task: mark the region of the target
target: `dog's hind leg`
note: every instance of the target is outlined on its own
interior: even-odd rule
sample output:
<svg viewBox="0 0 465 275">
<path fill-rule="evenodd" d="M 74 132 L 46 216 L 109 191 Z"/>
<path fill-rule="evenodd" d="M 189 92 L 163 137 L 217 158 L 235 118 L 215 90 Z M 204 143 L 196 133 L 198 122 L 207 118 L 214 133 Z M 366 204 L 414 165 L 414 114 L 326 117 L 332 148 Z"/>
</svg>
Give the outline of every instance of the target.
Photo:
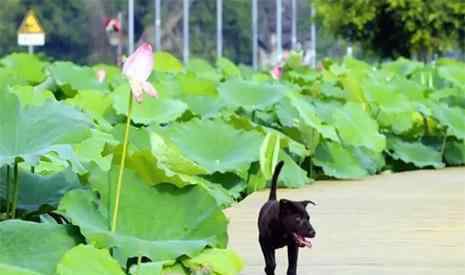
<svg viewBox="0 0 465 275">
<path fill-rule="evenodd" d="M 274 272 L 276 267 L 275 256 L 275 250 L 271 246 L 267 245 L 265 241 L 264 241 L 260 238 L 259 240 L 260 244 L 265 260 L 265 271 L 266 275 L 272 275 L 276 274 Z"/>
<path fill-rule="evenodd" d="M 292 243 L 288 245 L 288 266 L 287 275 L 296 275 L 297 270 L 298 250 L 299 249 L 297 245 Z"/>
</svg>

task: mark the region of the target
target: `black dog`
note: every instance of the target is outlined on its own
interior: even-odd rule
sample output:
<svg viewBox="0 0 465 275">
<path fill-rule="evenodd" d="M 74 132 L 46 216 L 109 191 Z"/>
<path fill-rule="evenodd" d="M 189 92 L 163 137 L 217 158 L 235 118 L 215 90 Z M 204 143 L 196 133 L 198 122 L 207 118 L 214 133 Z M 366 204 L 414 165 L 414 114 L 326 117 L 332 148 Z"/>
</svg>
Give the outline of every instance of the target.
<svg viewBox="0 0 465 275">
<path fill-rule="evenodd" d="M 305 208 L 309 203 L 316 205 L 313 201 L 294 201 L 283 199 L 277 201 L 276 196 L 277 182 L 279 174 L 285 162 L 281 161 L 276 166 L 273 174 L 269 199 L 261 208 L 258 219 L 259 241 L 265 260 L 265 273 L 268 275 L 274 275 L 274 271 L 276 266 L 275 257 L 275 250 L 287 246 L 288 248 L 288 266 L 287 275 L 296 275 L 298 252 L 299 247 L 312 247 L 311 241 L 307 238 L 315 238 L 315 231 L 309 221 L 309 215 Z"/>
</svg>

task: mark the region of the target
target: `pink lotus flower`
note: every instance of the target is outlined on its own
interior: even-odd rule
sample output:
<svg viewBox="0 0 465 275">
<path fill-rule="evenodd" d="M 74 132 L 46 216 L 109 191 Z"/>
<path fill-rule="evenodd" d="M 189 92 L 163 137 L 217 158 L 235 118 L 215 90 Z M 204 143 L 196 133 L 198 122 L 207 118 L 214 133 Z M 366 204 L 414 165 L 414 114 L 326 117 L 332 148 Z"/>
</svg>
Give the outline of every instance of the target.
<svg viewBox="0 0 465 275">
<path fill-rule="evenodd" d="M 158 97 L 158 93 L 151 83 L 147 81 L 153 69 L 154 58 L 151 44 L 147 43 L 143 43 L 135 52 L 128 57 L 123 66 L 123 74 L 128 78 L 134 98 L 139 104 L 143 98 L 143 92 L 145 92 L 150 96 Z"/>
<path fill-rule="evenodd" d="M 105 81 L 106 77 L 106 73 L 105 69 L 98 69 L 96 73 L 97 80 L 99 83 L 103 83 Z"/>
<path fill-rule="evenodd" d="M 279 80 L 281 78 L 282 74 L 282 67 L 280 65 L 276 65 L 278 66 L 275 66 L 271 72 L 272 77 L 277 80 Z"/>
</svg>

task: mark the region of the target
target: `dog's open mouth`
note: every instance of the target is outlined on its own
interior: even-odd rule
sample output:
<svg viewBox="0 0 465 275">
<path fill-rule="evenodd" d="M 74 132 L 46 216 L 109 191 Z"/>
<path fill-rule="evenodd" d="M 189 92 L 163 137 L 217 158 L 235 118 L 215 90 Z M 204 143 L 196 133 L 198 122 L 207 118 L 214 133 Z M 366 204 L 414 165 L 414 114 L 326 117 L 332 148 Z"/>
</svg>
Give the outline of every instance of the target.
<svg viewBox="0 0 465 275">
<path fill-rule="evenodd" d="M 312 247 L 312 243 L 310 239 L 303 236 L 299 235 L 295 233 L 293 233 L 295 239 L 298 246 L 301 247 L 307 247 L 311 248 Z"/>
</svg>

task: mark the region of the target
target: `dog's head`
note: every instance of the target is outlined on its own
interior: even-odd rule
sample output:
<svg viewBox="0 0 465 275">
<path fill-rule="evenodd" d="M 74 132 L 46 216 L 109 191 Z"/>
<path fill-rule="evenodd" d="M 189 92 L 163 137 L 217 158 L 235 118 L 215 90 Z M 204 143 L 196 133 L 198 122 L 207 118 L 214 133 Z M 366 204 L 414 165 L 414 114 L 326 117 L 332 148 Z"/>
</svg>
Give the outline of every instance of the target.
<svg viewBox="0 0 465 275">
<path fill-rule="evenodd" d="M 279 209 L 280 220 L 287 234 L 293 237 L 296 243 L 300 247 L 306 246 L 311 247 L 312 245 L 310 238 L 314 238 L 316 233 L 313 227 L 310 222 L 310 216 L 305 207 L 309 204 L 317 205 L 313 202 L 308 200 L 304 201 L 293 201 L 285 199 L 281 199 L 279 202 Z"/>
</svg>

